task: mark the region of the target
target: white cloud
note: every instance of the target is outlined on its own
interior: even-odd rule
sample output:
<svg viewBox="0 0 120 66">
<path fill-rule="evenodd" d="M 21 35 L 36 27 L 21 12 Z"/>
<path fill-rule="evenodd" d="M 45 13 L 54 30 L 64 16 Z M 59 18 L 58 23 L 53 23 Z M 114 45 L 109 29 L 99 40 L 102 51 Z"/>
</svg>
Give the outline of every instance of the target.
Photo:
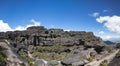
<svg viewBox="0 0 120 66">
<path fill-rule="evenodd" d="M 26 25 L 26 29 L 27 27 L 36 26 L 40 26 L 40 22 L 33 19 L 31 21 L 33 24 Z"/>
<path fill-rule="evenodd" d="M 0 32 L 13 31 L 13 29 L 7 24 L 9 23 L 6 23 L 2 20 L 0 20 Z"/>
<path fill-rule="evenodd" d="M 67 30 L 63 30 L 66 31 L 70 32 L 70 30 L 68 28 Z"/>
<path fill-rule="evenodd" d="M 102 36 L 101 38 L 104 40 L 109 40 L 114 37 L 108 36 Z"/>
<path fill-rule="evenodd" d="M 0 20 L 0 32 L 12 31 L 17 30 L 21 30 L 19 31 L 23 30 L 27 30 L 25 29 L 32 26 L 40 26 L 40 22 L 36 21 L 33 19 L 32 18 L 31 22 L 32 23 L 25 26 L 18 25 L 20 26 L 15 27 L 15 29 L 13 29 L 7 24 L 9 23 L 6 23 L 2 20 Z"/>
<path fill-rule="evenodd" d="M 99 13 L 98 12 L 94 12 L 94 13 L 88 15 L 94 17 L 100 16 L 99 15 Z"/>
<path fill-rule="evenodd" d="M 105 41 L 108 40 L 114 42 L 120 42 L 120 36 L 114 36 L 106 35 L 108 36 L 104 36 L 100 37 Z"/>
<path fill-rule="evenodd" d="M 104 31 L 98 31 L 100 32 L 97 34 L 102 35 L 104 34 Z"/>
<path fill-rule="evenodd" d="M 25 30 L 29 27 L 34 26 L 40 26 L 40 22 L 39 21 L 35 21 L 33 18 L 31 21 L 32 24 L 29 24 L 25 26 L 20 26 L 20 25 L 15 28 L 15 30 Z"/>
<path fill-rule="evenodd" d="M 105 27 L 110 31 L 115 33 L 119 33 L 120 35 L 120 16 L 101 16 L 95 20 L 98 22 L 104 24 Z"/>
<path fill-rule="evenodd" d="M 26 27 L 22 26 L 20 26 L 20 25 L 16 27 L 15 30 L 26 30 Z"/>
</svg>

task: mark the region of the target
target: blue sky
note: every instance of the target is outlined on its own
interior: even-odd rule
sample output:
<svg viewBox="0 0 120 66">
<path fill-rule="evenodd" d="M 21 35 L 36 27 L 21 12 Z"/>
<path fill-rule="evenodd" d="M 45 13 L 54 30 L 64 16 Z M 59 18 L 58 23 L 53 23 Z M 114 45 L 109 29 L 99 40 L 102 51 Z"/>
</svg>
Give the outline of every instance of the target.
<svg viewBox="0 0 120 66">
<path fill-rule="evenodd" d="M 94 32 L 95 35 L 98 36 L 102 37 L 105 40 L 113 40 L 113 38 L 116 40 L 120 39 L 120 19 L 119 21 L 120 13 L 120 0 L 0 0 L 0 31 L 17 30 L 23 30 L 30 26 L 36 26 L 40 25 L 44 26 L 48 28 L 61 28 L 65 30 L 86 31 L 90 31 Z M 109 18 L 106 17 L 108 16 Z"/>
</svg>

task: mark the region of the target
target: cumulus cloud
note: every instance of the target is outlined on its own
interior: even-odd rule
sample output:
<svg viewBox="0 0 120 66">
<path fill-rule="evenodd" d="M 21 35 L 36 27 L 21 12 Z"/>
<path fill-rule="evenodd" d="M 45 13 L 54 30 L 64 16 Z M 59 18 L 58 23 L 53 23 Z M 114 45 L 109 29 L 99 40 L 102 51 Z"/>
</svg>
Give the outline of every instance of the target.
<svg viewBox="0 0 120 66">
<path fill-rule="evenodd" d="M 9 23 L 6 23 L 2 20 L 0 20 L 0 32 L 13 31 L 13 29 L 7 24 Z"/>
<path fill-rule="evenodd" d="M 15 30 L 21 30 L 19 31 L 24 30 L 27 28 L 23 26 L 21 26 L 20 25 L 16 27 Z"/>
<path fill-rule="evenodd" d="M 68 28 L 67 30 L 63 30 L 66 31 L 70 32 L 70 30 Z"/>
<path fill-rule="evenodd" d="M 102 35 L 104 34 L 104 31 L 98 31 L 100 32 L 97 34 Z"/>
<path fill-rule="evenodd" d="M 40 26 L 40 22 L 39 21 L 35 21 L 33 18 L 31 21 L 31 24 L 25 25 L 27 26 L 22 26 L 20 25 L 16 27 L 14 28 L 16 29 L 11 28 L 8 23 L 6 23 L 2 20 L 0 20 L 0 32 L 12 31 L 17 30 L 21 30 L 19 31 L 23 30 L 27 30 L 25 29 L 32 26 Z"/>
<path fill-rule="evenodd" d="M 33 19 L 30 21 L 34 24 L 30 24 L 25 27 L 37 26 L 40 26 L 40 22 Z"/>
<path fill-rule="evenodd" d="M 98 12 L 94 12 L 94 13 L 88 15 L 94 17 L 100 16 L 99 15 L 99 13 Z"/>
<path fill-rule="evenodd" d="M 96 21 L 102 24 L 110 31 L 115 33 L 119 33 L 120 35 L 120 16 L 100 16 L 100 17 L 96 19 Z"/>
<path fill-rule="evenodd" d="M 30 20 L 31 22 L 32 23 L 25 26 L 20 26 L 20 25 L 15 28 L 15 30 L 25 30 L 29 27 L 34 26 L 40 26 L 40 22 L 38 21 L 36 21 L 34 19 Z"/>
<path fill-rule="evenodd" d="M 102 36 L 101 38 L 104 40 L 109 40 L 113 38 L 112 36 Z"/>
</svg>

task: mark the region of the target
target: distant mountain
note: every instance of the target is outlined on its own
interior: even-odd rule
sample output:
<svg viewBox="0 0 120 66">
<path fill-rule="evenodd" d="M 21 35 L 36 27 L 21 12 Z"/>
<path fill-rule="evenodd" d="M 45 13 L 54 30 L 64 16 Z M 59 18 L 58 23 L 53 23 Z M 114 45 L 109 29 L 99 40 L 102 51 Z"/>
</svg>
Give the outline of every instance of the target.
<svg viewBox="0 0 120 66">
<path fill-rule="evenodd" d="M 113 42 L 108 40 L 103 42 L 109 45 L 116 44 Z"/>
</svg>

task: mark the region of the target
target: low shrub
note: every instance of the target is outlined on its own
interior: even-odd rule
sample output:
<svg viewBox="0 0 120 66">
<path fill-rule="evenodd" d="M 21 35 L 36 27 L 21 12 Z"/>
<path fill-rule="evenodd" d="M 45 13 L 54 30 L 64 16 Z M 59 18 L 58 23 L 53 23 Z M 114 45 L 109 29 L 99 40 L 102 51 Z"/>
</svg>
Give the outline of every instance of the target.
<svg viewBox="0 0 120 66">
<path fill-rule="evenodd" d="M 99 65 L 102 66 L 107 66 L 107 60 L 105 60 Z"/>
<path fill-rule="evenodd" d="M 94 56 L 90 56 L 90 57 L 86 59 L 91 62 L 92 61 L 96 58 Z"/>
</svg>

